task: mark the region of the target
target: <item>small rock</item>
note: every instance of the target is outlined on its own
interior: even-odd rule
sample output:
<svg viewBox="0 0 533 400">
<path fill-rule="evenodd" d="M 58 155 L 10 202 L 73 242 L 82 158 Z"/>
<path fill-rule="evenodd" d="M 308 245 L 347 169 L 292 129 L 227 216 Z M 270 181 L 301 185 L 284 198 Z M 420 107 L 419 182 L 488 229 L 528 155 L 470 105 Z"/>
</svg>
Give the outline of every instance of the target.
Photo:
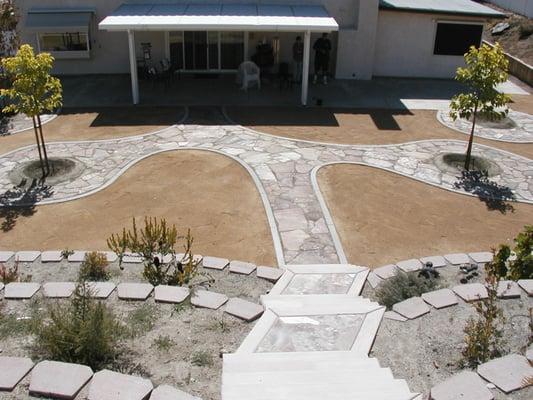
<svg viewBox="0 0 533 400">
<path fill-rule="evenodd" d="M 502 33 L 510 27 L 510 24 L 506 22 L 501 22 L 497 24 L 491 29 L 491 33 L 494 35 L 498 35 Z"/>
</svg>

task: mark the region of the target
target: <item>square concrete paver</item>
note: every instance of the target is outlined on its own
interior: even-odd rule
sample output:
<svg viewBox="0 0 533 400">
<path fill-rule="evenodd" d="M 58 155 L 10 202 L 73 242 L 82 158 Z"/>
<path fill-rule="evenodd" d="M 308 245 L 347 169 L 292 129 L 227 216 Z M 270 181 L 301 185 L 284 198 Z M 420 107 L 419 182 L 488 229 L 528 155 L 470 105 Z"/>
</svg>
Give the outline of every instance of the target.
<svg viewBox="0 0 533 400">
<path fill-rule="evenodd" d="M 12 391 L 16 386 L 29 372 L 33 368 L 34 364 L 30 358 L 14 357 L 6 357 L 0 356 L 0 390 Z"/>
<path fill-rule="evenodd" d="M 191 302 L 194 306 L 212 309 L 217 309 L 219 308 L 228 301 L 228 297 L 226 295 L 218 293 L 205 290 L 197 290 L 192 294 Z"/>
<path fill-rule="evenodd" d="M 225 308 L 225 312 L 229 314 L 244 320 L 248 322 L 252 321 L 258 318 L 264 311 L 263 306 L 244 300 L 237 298 L 231 298 L 227 303 Z"/>
<path fill-rule="evenodd" d="M 155 287 L 154 294 L 155 300 L 156 302 L 173 303 L 181 303 L 189 296 L 190 292 L 189 288 L 185 287 L 159 285 Z"/>
<path fill-rule="evenodd" d="M 458 285 L 453 287 L 453 291 L 461 298 L 466 302 L 470 302 L 479 300 L 487 298 L 488 294 L 487 290 L 483 284 L 479 283 L 472 283 L 470 284 Z"/>
<path fill-rule="evenodd" d="M 109 297 L 116 287 L 115 283 L 111 282 L 88 282 L 87 285 L 88 285 L 92 295 L 92 297 L 99 299 L 105 299 Z"/>
<path fill-rule="evenodd" d="M 8 261 L 13 257 L 15 253 L 12 251 L 0 251 L 0 262 L 3 263 L 7 262 Z"/>
<path fill-rule="evenodd" d="M 397 321 L 404 322 L 408 320 L 407 318 L 401 315 L 394 311 L 386 311 L 384 314 L 384 318 Z"/>
<path fill-rule="evenodd" d="M 512 392 L 521 388 L 525 379 L 533 376 L 533 368 L 524 356 L 516 354 L 511 354 L 482 364 L 477 367 L 477 371 L 482 377 L 495 385 L 500 389 L 506 393 Z"/>
<path fill-rule="evenodd" d="M 143 257 L 140 255 L 136 253 L 125 253 L 122 258 L 122 262 L 124 263 L 139 264 L 143 262 Z"/>
<path fill-rule="evenodd" d="M 29 299 L 33 297 L 37 292 L 40 288 L 40 284 L 36 283 L 26 282 L 13 282 L 6 285 L 5 288 L 4 297 L 7 299 Z"/>
<path fill-rule="evenodd" d="M 231 273 L 235 273 L 245 275 L 250 275 L 257 268 L 255 264 L 239 261 L 231 261 L 229 265 L 229 270 Z"/>
<path fill-rule="evenodd" d="M 503 299 L 518 298 L 520 297 L 522 292 L 517 282 L 509 280 L 503 280 L 498 283 L 497 294 L 498 297 Z"/>
<path fill-rule="evenodd" d="M 258 266 L 256 272 L 258 278 L 261 278 L 269 281 L 274 283 L 278 281 L 280 279 L 284 272 L 284 270 L 280 268 L 269 267 L 265 266 Z"/>
<path fill-rule="evenodd" d="M 202 400 L 198 397 L 194 396 L 182 391 L 168 385 L 161 385 L 152 391 L 149 400 Z"/>
<path fill-rule="evenodd" d="M 85 251 L 76 250 L 71 254 L 67 257 L 68 262 L 83 262 L 85 258 L 85 256 L 87 252 Z"/>
<path fill-rule="evenodd" d="M 439 309 L 455 305 L 459 302 L 456 296 L 453 291 L 447 288 L 445 288 L 425 293 L 424 292 L 421 296 L 423 300 L 435 308 Z"/>
<path fill-rule="evenodd" d="M 42 361 L 32 370 L 29 389 L 30 394 L 62 399 L 74 399 L 77 394 L 93 376 L 93 372 L 91 368 L 83 365 L 60 362 L 52 361 Z"/>
<path fill-rule="evenodd" d="M 491 392 L 487 389 L 486 384 L 475 372 L 469 371 L 463 371 L 434 386 L 430 392 L 430 400 L 492 400 L 494 397 Z"/>
<path fill-rule="evenodd" d="M 43 292 L 45 297 L 54 298 L 66 298 L 70 297 L 73 293 L 75 289 L 75 283 L 71 282 L 48 282 L 43 284 Z"/>
<path fill-rule="evenodd" d="M 467 254 L 463 253 L 454 253 L 452 254 L 448 254 L 444 256 L 445 258 L 450 264 L 455 265 L 470 263 L 471 261 Z"/>
<path fill-rule="evenodd" d="M 409 319 L 414 319 L 419 317 L 429 312 L 430 310 L 427 304 L 423 301 L 421 297 L 413 297 L 411 298 L 400 302 L 393 305 L 393 311 L 398 313 Z"/>
<path fill-rule="evenodd" d="M 229 260 L 224 258 L 212 257 L 207 256 L 203 258 L 203 267 L 209 269 L 221 270 L 225 269 L 228 265 L 229 264 Z"/>
<path fill-rule="evenodd" d="M 118 294 L 118 298 L 124 300 L 145 300 L 149 297 L 152 292 L 154 288 L 151 284 L 145 283 L 120 283 L 117 287 Z"/>
<path fill-rule="evenodd" d="M 107 370 L 103 370 L 95 373 L 90 384 L 89 391 L 88 400 L 146 400 L 153 389 L 153 385 L 149 379 L 145 379 L 135 376 L 127 375 Z"/>
<path fill-rule="evenodd" d="M 529 296 L 533 296 L 533 279 L 520 279 L 522 280 L 518 280 L 518 284 L 528 295 Z"/>
<path fill-rule="evenodd" d="M 434 268 L 439 268 L 447 266 L 447 263 L 444 257 L 440 256 L 428 256 L 430 257 L 426 257 L 420 258 L 420 260 L 424 265 L 428 262 L 432 263 Z"/>
<path fill-rule="evenodd" d="M 104 251 L 106 252 L 103 252 L 106 256 L 108 262 L 111 263 L 115 262 L 118 258 L 118 255 L 114 252 L 108 251 Z"/>
<path fill-rule="evenodd" d="M 491 262 L 493 258 L 493 253 L 491 252 L 477 252 L 473 253 L 469 253 L 470 258 L 472 258 L 476 263 L 483 264 Z"/>
<path fill-rule="evenodd" d="M 374 269 L 373 271 L 377 276 L 383 279 L 387 279 L 392 277 L 396 274 L 398 270 L 396 266 L 397 265 L 391 264 Z"/>
<path fill-rule="evenodd" d="M 41 252 L 39 251 L 18 251 L 15 255 L 15 259 L 19 261 L 20 262 L 33 262 L 40 256 Z"/>
<path fill-rule="evenodd" d="M 368 281 L 371 287 L 375 289 L 378 286 L 385 280 L 381 278 L 372 271 L 368 274 L 367 278 L 367 282 Z"/>
<path fill-rule="evenodd" d="M 60 251 L 43 251 L 41 254 L 41 262 L 45 263 L 52 262 L 59 262 L 63 259 L 62 252 Z"/>
<path fill-rule="evenodd" d="M 406 272 L 418 271 L 418 270 L 422 269 L 423 265 L 418 259 L 411 259 L 402 261 L 396 263 L 396 266 L 403 271 Z"/>
</svg>

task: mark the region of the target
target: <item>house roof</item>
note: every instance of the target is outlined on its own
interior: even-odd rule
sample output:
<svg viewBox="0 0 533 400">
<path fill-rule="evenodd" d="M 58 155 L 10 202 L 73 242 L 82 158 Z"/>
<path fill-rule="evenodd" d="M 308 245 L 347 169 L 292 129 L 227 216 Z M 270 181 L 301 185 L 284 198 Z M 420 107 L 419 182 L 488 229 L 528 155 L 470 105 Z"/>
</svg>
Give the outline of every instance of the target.
<svg viewBox="0 0 533 400">
<path fill-rule="evenodd" d="M 470 0 L 380 0 L 380 9 L 399 11 L 422 12 L 432 13 L 483 17 L 496 18 L 503 18 L 505 15 L 493 9 Z"/>
</svg>

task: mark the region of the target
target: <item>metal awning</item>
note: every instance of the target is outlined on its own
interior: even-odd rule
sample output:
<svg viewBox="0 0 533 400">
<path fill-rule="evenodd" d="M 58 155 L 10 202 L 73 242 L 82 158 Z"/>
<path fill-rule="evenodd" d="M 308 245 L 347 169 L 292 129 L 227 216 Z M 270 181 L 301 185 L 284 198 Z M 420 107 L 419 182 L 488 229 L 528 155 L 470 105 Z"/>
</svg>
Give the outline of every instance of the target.
<svg viewBox="0 0 533 400">
<path fill-rule="evenodd" d="M 92 16 L 96 10 L 89 8 L 52 8 L 48 9 L 40 8 L 35 8 L 28 11 L 26 21 L 25 28 L 29 31 L 34 31 L 50 33 L 63 32 L 88 32 Z"/>
<path fill-rule="evenodd" d="M 470 0 L 448 0 L 444 1 L 440 0 L 380 0 L 379 5 L 381 9 L 395 11 L 418 12 L 455 15 L 496 18 L 501 18 L 506 16 L 504 14 L 496 10 Z"/>
<path fill-rule="evenodd" d="M 250 31 L 329 32 L 338 30 L 338 24 L 322 6 L 304 6 L 253 4 L 124 4 L 98 24 L 101 30 L 115 31 L 140 30 L 187 30 Z"/>
</svg>

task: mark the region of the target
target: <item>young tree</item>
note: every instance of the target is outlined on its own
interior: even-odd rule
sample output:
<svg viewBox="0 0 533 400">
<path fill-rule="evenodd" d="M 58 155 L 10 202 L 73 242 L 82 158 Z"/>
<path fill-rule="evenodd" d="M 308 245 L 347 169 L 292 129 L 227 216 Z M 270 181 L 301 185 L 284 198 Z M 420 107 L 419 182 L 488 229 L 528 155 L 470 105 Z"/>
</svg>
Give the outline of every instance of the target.
<svg viewBox="0 0 533 400">
<path fill-rule="evenodd" d="M 457 95 L 452 98 L 450 115 L 454 120 L 458 118 L 472 119 L 472 127 L 466 155 L 465 168 L 468 172 L 470 165 L 476 120 L 478 116 L 491 120 L 499 120 L 507 116 L 508 110 L 505 106 L 511 101 L 510 97 L 496 90 L 496 85 L 505 82 L 508 77 L 508 62 L 500 45 L 496 43 L 494 47 L 483 44 L 479 49 L 472 46 L 465 56 L 466 68 L 457 68 L 456 80 L 466 85 L 469 91 Z"/>
<path fill-rule="evenodd" d="M 50 170 L 42 128 L 40 115 L 45 112 L 51 112 L 62 105 L 62 88 L 60 80 L 50 75 L 54 59 L 49 53 L 42 53 L 35 55 L 31 45 L 22 45 L 15 56 L 2 59 L 2 66 L 12 82 L 10 89 L 0 89 L 0 95 L 9 98 L 9 103 L 2 111 L 7 112 L 23 113 L 32 118 L 43 178 L 49 174 Z"/>
</svg>

